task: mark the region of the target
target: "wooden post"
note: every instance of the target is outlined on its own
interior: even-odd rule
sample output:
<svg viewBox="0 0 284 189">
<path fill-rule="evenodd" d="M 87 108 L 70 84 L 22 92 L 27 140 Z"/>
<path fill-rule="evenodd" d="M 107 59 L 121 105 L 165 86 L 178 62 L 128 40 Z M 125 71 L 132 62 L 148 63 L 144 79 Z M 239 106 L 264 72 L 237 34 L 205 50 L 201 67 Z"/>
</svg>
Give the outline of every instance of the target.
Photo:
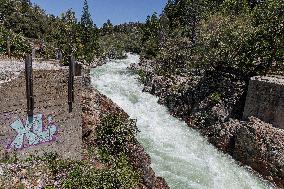
<svg viewBox="0 0 284 189">
<path fill-rule="evenodd" d="M 70 56 L 69 57 L 69 70 L 68 87 L 68 97 L 69 113 L 73 112 L 72 111 L 72 107 L 73 109 L 72 105 L 74 101 L 74 59 L 72 55 Z"/>
<path fill-rule="evenodd" d="M 31 55 L 27 55 L 25 61 L 25 69 L 26 87 L 27 105 L 27 112 L 28 116 L 33 116 L 34 104 L 33 88 L 33 84 L 32 67 L 32 60 Z"/>
</svg>

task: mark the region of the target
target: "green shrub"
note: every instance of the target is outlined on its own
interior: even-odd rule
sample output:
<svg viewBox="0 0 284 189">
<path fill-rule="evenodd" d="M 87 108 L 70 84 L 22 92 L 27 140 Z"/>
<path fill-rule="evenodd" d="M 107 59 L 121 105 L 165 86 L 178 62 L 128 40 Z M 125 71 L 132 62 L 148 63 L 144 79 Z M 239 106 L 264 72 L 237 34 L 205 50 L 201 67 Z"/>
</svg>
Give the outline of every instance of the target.
<svg viewBox="0 0 284 189">
<path fill-rule="evenodd" d="M 213 93 L 209 96 L 210 100 L 214 103 L 219 103 L 221 100 L 221 94 L 219 92 L 215 92 Z"/>
<path fill-rule="evenodd" d="M 47 186 L 43 189 L 57 189 L 53 186 Z"/>
<path fill-rule="evenodd" d="M 139 81 L 142 83 L 146 83 L 148 79 L 147 75 L 144 70 L 140 69 L 140 71 L 139 69 L 137 73 L 139 76 Z"/>
<path fill-rule="evenodd" d="M 109 149 L 108 149 L 104 147 L 99 147 L 97 150 L 97 155 L 100 161 L 104 163 L 108 163 L 113 161 L 113 158 L 109 152 Z"/>
<path fill-rule="evenodd" d="M 29 42 L 24 38 L 22 34 L 16 34 L 12 32 L 5 29 L 4 27 L 0 26 L 0 54 L 5 55 L 9 55 L 7 54 L 8 52 L 7 48 L 8 38 L 10 42 L 10 46 L 11 56 L 13 56 L 19 58 L 23 58 L 27 53 L 31 53 L 31 46 Z"/>
<path fill-rule="evenodd" d="M 275 1 L 269 0 L 255 5 L 255 7 L 249 7 L 246 1 L 242 2 L 235 0 L 227 0 L 223 5 L 224 9 L 228 11 L 214 13 L 209 18 L 200 22 L 200 33 L 198 41 L 198 51 L 196 58 L 196 64 L 201 66 L 205 69 L 212 69 L 219 72 L 228 73 L 232 74 L 246 80 L 255 75 L 261 75 L 266 74 L 275 67 L 279 67 L 279 65 L 283 65 L 284 47 L 283 23 L 282 23 L 284 16 L 283 17 L 284 1 Z M 231 11 L 231 6 L 235 6 L 235 11 Z"/>
<path fill-rule="evenodd" d="M 114 168 L 116 173 L 117 178 L 122 187 L 120 188 L 129 189 L 135 188 L 139 182 L 141 177 L 139 172 L 138 172 L 129 164 L 129 160 L 126 155 L 122 154 L 121 154 L 114 164 Z"/>
<path fill-rule="evenodd" d="M 129 161 L 125 155 L 120 155 L 115 161 L 113 166 L 111 168 L 107 168 L 98 170 L 91 165 L 87 163 L 78 163 L 74 165 L 72 169 L 63 183 L 63 188 L 89 189 L 97 188 L 104 189 L 115 189 L 113 188 L 122 189 L 130 189 L 135 188 L 138 184 L 140 180 L 140 176 L 129 163 Z"/>
<path fill-rule="evenodd" d="M 12 40 L 11 43 L 11 52 L 14 57 L 21 58 L 26 57 L 24 56 L 28 53 L 31 53 L 31 49 L 32 49 L 30 44 L 22 35 L 18 34 L 14 35 Z"/>
<path fill-rule="evenodd" d="M 138 131 L 137 127 L 136 126 L 136 122 L 133 120 L 128 120 L 123 117 L 120 115 L 108 115 L 104 117 L 103 116 L 101 123 L 102 124 L 98 126 L 96 130 L 97 136 L 97 143 L 100 147 L 102 149 L 108 149 L 109 154 L 112 155 L 116 155 L 121 153 L 122 152 L 127 153 L 127 144 L 133 143 L 137 143 L 135 137 Z"/>
<path fill-rule="evenodd" d="M 60 157 L 56 154 L 52 153 L 48 153 L 46 154 L 41 158 L 40 159 L 46 162 L 47 162 L 48 167 L 51 172 L 54 176 L 61 172 L 69 167 L 71 162 L 66 161 L 58 158 Z"/>
</svg>

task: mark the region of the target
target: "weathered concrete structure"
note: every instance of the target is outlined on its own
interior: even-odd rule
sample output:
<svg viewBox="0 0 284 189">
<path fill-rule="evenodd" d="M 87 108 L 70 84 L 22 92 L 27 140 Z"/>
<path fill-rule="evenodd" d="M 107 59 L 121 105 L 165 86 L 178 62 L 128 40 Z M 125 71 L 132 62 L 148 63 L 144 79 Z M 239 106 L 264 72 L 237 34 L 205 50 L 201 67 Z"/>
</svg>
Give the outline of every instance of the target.
<svg viewBox="0 0 284 189">
<path fill-rule="evenodd" d="M 69 113 L 68 108 L 68 69 L 62 69 L 60 70 L 37 70 L 33 72 L 34 88 L 33 86 L 35 104 L 34 115 L 34 119 L 27 122 L 27 109 L 26 86 L 25 77 L 22 72 L 19 77 L 15 79 L 0 85 L 0 123 L 1 127 L 0 132 L 0 151 L 10 153 L 14 152 L 21 158 L 25 158 L 31 155 L 37 156 L 41 156 L 45 153 L 56 153 L 63 158 L 68 158 L 77 160 L 81 159 L 82 140 L 82 112 L 81 103 L 82 81 L 82 77 L 75 77 L 74 85 L 75 91 L 75 101 L 73 105 L 73 112 Z"/>
<path fill-rule="evenodd" d="M 243 115 L 244 119 L 245 119 L 251 116 L 257 117 L 263 121 L 271 124 L 275 127 L 279 128 L 284 129 L 284 76 L 259 76 L 251 78 L 249 86 L 244 113 Z"/>
</svg>

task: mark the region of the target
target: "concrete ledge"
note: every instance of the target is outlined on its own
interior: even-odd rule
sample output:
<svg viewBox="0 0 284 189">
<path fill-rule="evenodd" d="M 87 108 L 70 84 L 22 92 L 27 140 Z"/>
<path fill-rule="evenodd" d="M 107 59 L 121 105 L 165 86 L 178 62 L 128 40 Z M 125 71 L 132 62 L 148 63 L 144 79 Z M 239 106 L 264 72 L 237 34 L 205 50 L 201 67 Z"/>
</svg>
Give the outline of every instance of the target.
<svg viewBox="0 0 284 189">
<path fill-rule="evenodd" d="M 251 79 L 249 86 L 243 118 L 246 119 L 251 116 L 257 117 L 263 121 L 271 124 L 275 127 L 279 128 L 284 129 L 284 76 L 256 76 Z"/>
</svg>

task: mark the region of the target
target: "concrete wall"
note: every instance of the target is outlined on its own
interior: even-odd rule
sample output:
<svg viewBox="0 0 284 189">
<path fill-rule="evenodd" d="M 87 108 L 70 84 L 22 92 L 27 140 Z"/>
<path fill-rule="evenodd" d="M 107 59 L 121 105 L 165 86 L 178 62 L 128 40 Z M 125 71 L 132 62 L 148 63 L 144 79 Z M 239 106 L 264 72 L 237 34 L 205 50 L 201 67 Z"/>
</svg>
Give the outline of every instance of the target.
<svg viewBox="0 0 284 189">
<path fill-rule="evenodd" d="M 249 87 L 245 108 L 243 116 L 247 118 L 251 116 L 255 116 L 265 122 L 270 123 L 274 126 L 280 128 L 284 129 L 284 76 L 265 76 L 259 77 L 253 77 L 250 82 Z"/>
<path fill-rule="evenodd" d="M 35 104 L 34 115 L 38 115 L 38 117 L 34 117 L 34 122 L 30 124 L 26 124 L 26 113 L 27 109 L 26 96 L 26 88 L 25 77 L 22 72 L 18 78 L 6 83 L 0 85 L 0 127 L 1 125 L 0 134 L 0 151 L 8 151 L 9 153 L 16 152 L 20 158 L 25 158 L 31 155 L 37 155 L 41 156 L 45 153 L 53 152 L 58 153 L 62 158 L 81 159 L 82 132 L 81 119 L 82 110 L 81 105 L 82 79 L 80 76 L 75 79 L 75 102 L 73 106 L 73 112 L 69 114 L 68 107 L 68 70 L 64 69 L 61 70 L 53 70 L 49 71 L 45 70 L 37 71 L 33 71 L 34 87 L 34 92 Z M 41 113 L 47 119 L 43 119 L 43 123 L 44 127 L 40 127 Z M 22 143 L 19 142 L 23 139 Z M 22 121 L 20 122 L 19 117 Z"/>
</svg>

